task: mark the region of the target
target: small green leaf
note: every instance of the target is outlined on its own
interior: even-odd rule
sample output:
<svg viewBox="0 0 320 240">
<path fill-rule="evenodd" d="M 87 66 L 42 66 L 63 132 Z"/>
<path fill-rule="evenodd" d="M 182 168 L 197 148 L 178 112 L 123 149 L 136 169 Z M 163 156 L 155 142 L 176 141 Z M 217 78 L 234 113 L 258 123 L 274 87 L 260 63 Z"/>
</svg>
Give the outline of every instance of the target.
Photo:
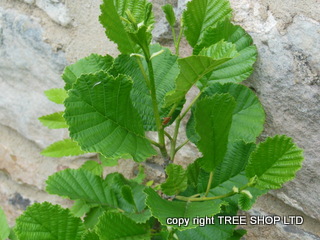
<svg viewBox="0 0 320 240">
<path fill-rule="evenodd" d="M 81 240 L 81 237 L 84 231 L 84 226 L 80 218 L 76 218 L 70 213 L 68 209 L 64 209 L 57 205 L 53 205 L 47 202 L 42 203 L 36 203 L 29 207 L 27 209 L 16 221 L 15 231 L 19 239 L 20 240 L 45 240 L 43 239 L 52 240 L 62 239 L 67 240 Z"/>
<path fill-rule="evenodd" d="M 66 123 L 64 118 L 63 117 L 64 112 L 57 112 L 52 114 L 43 116 L 39 118 L 39 119 L 42 124 L 50 129 L 54 129 L 67 128 L 68 126 Z"/>
<path fill-rule="evenodd" d="M 101 160 L 102 165 L 106 167 L 110 167 L 117 166 L 118 164 L 118 162 L 119 158 L 117 157 L 112 158 L 110 157 L 106 157 L 99 153 L 98 155 L 99 157 L 100 162 Z M 121 159 L 126 159 L 130 158 L 130 155 L 126 156 L 122 156 Z"/>
<path fill-rule="evenodd" d="M 162 5 L 162 9 L 165 14 L 165 16 L 168 22 L 171 27 L 175 27 L 174 26 L 176 22 L 176 20 L 175 13 L 174 13 L 172 5 L 168 4 L 167 4 L 163 6 Z"/>
<path fill-rule="evenodd" d="M 91 54 L 91 55 L 85 58 L 79 60 L 75 63 L 66 67 L 62 76 L 62 77 L 66 84 L 65 87 L 66 90 L 70 90 L 77 79 L 78 78 L 83 74 L 96 73 L 94 72 L 102 71 L 100 70 L 106 71 L 111 67 L 113 63 L 113 59 L 110 55 L 102 56 L 95 54 Z"/>
<path fill-rule="evenodd" d="M 232 119 L 232 114 L 236 104 L 234 99 L 231 95 L 227 94 L 217 94 L 209 98 L 204 98 L 198 101 L 196 105 L 195 110 L 196 132 L 200 135 L 200 140 L 196 144 L 199 149 L 203 154 L 203 156 L 199 161 L 200 165 L 207 171 L 210 172 L 214 170 L 223 160 L 227 150 L 228 138 L 229 132 L 231 127 Z"/>
<path fill-rule="evenodd" d="M 151 236 L 150 235 L 150 230 L 144 225 L 135 223 L 134 221 L 120 213 L 111 212 L 107 212 L 107 213 L 100 217 L 99 222 L 96 227 L 96 231 L 101 240 L 116 240 L 121 239 L 142 240 L 149 240 Z M 107 226 L 113 226 L 111 227 L 105 227 Z"/>
<path fill-rule="evenodd" d="M 93 229 L 95 227 L 99 220 L 100 216 L 102 216 L 105 212 L 106 211 L 103 207 L 99 206 L 101 207 L 97 207 L 90 209 L 90 210 L 86 215 L 84 219 L 84 223 L 86 228 L 89 229 Z"/>
<path fill-rule="evenodd" d="M 186 171 L 181 167 L 183 166 L 173 164 L 169 164 L 166 169 L 166 172 L 168 176 L 165 182 L 161 184 L 161 188 L 163 192 L 167 195 L 176 195 L 179 193 L 184 191 L 187 187 L 187 178 Z"/>
<path fill-rule="evenodd" d="M 59 141 L 52 144 L 46 148 L 40 153 L 43 155 L 49 157 L 57 157 L 72 156 L 76 156 L 84 154 L 85 152 L 81 150 L 81 149 L 77 143 L 71 139 L 66 139 Z"/>
<path fill-rule="evenodd" d="M 1 228 L 0 235 L 0 240 L 5 240 L 9 237 L 10 233 L 10 228 L 8 224 L 7 219 L 4 212 L 0 206 L 0 230 Z"/>
<path fill-rule="evenodd" d="M 164 225 L 176 228 L 183 229 L 194 228 L 198 226 L 192 223 L 192 219 L 196 217 L 206 217 L 204 216 L 210 217 L 220 212 L 220 208 L 222 204 L 222 202 L 218 200 L 209 201 L 201 202 L 190 202 L 172 201 L 168 201 L 161 198 L 154 190 L 150 188 L 146 188 L 145 192 L 146 192 L 148 196 L 146 202 L 150 209 L 151 209 L 152 215 L 158 219 L 162 225 Z M 178 227 L 178 225 L 170 225 L 166 222 L 168 218 L 182 218 L 189 219 L 189 223 L 182 226 Z"/>
<path fill-rule="evenodd" d="M 47 90 L 44 92 L 48 99 L 53 102 L 59 104 L 63 104 L 64 101 L 67 97 L 68 96 L 66 90 L 61 88 L 52 88 L 54 89 Z"/>
<path fill-rule="evenodd" d="M 138 184 L 142 184 L 146 176 L 145 171 L 143 170 L 145 170 L 143 165 L 140 164 L 139 167 L 139 171 L 137 175 L 132 179 L 130 180 L 137 182 Z"/>
<path fill-rule="evenodd" d="M 104 156 L 113 158 L 117 157 L 119 158 L 124 154 L 130 154 L 134 160 L 140 162 L 157 153 L 146 138 L 141 119 L 131 102 L 130 93 L 132 86 L 132 82 L 127 76 L 121 75 L 115 78 L 102 71 L 95 74 L 81 75 L 77 81 L 69 92 L 69 96 L 65 101 L 66 108 L 64 117 L 69 126 L 70 136 L 78 142 L 82 149 L 91 152 L 101 152 Z"/>
<path fill-rule="evenodd" d="M 97 162 L 93 160 L 89 160 L 85 162 L 81 167 L 83 169 L 85 169 L 89 171 L 98 176 L 101 176 L 103 172 L 103 169 L 102 165 Z"/>
<path fill-rule="evenodd" d="M 122 198 L 128 203 L 136 208 L 136 207 L 132 191 L 131 187 L 127 185 L 123 185 L 125 186 L 122 186 L 121 191 Z"/>
<path fill-rule="evenodd" d="M 225 18 L 230 19 L 232 10 L 231 10 L 229 0 L 210 0 L 212 1 L 204 0 L 193 0 L 188 2 L 186 11 L 183 14 L 183 20 L 185 28 L 184 33 L 190 45 L 193 47 L 199 42 L 203 36 L 206 29 L 217 24 L 221 20 Z"/>
<path fill-rule="evenodd" d="M 246 211 L 250 210 L 252 206 L 251 205 L 251 201 L 252 197 L 251 199 L 247 194 L 242 194 L 244 193 L 240 194 L 238 201 L 239 206 L 241 210 Z"/>
<path fill-rule="evenodd" d="M 236 229 L 235 231 L 234 229 L 233 235 L 229 238 L 226 240 L 241 240 L 242 238 L 247 232 L 245 229 Z"/>
<path fill-rule="evenodd" d="M 264 142 L 260 143 L 256 149 L 251 155 L 246 169 L 246 173 L 247 177 L 251 178 L 257 175 L 258 179 L 256 187 L 263 189 L 275 189 L 280 188 L 282 184 L 294 178 L 297 171 L 301 168 L 303 160 L 303 151 L 299 148 L 293 143 L 292 139 L 284 135 L 267 138 Z"/>
</svg>

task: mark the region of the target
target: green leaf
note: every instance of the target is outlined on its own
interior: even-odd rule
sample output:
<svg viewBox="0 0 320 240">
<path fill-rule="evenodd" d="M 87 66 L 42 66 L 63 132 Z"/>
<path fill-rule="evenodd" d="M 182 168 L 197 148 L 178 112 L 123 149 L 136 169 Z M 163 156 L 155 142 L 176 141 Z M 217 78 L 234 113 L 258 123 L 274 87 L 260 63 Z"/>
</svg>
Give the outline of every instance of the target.
<svg viewBox="0 0 320 240">
<path fill-rule="evenodd" d="M 213 58 L 216 59 L 230 58 L 230 59 L 235 57 L 238 56 L 238 53 L 236 49 L 236 45 L 228 42 L 226 42 L 223 40 L 220 41 L 210 46 L 202 49 L 199 55 L 204 56 L 208 56 Z"/>
<path fill-rule="evenodd" d="M 209 201 L 201 202 L 191 202 L 169 201 L 165 200 L 160 197 L 154 190 L 150 188 L 146 188 L 145 192 L 146 192 L 148 196 L 146 202 L 150 209 L 151 209 L 152 215 L 158 219 L 162 225 L 168 226 L 181 229 L 195 228 L 197 225 L 192 224 L 192 219 L 195 217 L 203 217 L 207 216 L 210 217 L 220 212 L 220 209 L 222 202 L 218 200 Z M 169 218 L 183 218 L 190 219 L 188 226 L 169 225 L 166 220 Z"/>
<path fill-rule="evenodd" d="M 81 239 L 82 240 L 100 240 L 99 236 L 97 235 L 95 231 L 86 231 L 88 232 L 84 233 Z"/>
<path fill-rule="evenodd" d="M 91 205 L 86 203 L 86 201 L 79 199 L 77 200 L 75 200 L 75 201 L 72 207 L 71 206 L 70 212 L 76 217 L 80 217 L 84 216 L 84 214 L 88 213 L 90 211 Z"/>
<path fill-rule="evenodd" d="M 144 225 L 135 223 L 134 221 L 120 213 L 108 212 L 101 216 L 96 228 L 96 231 L 101 240 L 118 240 L 122 239 L 143 240 L 149 240 L 151 236 L 150 235 L 150 230 Z M 111 227 L 105 227 L 107 226 L 113 226 Z"/>
<path fill-rule="evenodd" d="M 280 188 L 282 184 L 294 178 L 297 171 L 301 168 L 303 160 L 303 151 L 299 148 L 293 143 L 292 139 L 284 135 L 267 138 L 264 142 L 260 143 L 256 149 L 251 155 L 246 170 L 246 175 L 250 178 L 256 176 L 258 177 L 257 183 L 256 187 L 263 189 L 275 189 Z"/>
<path fill-rule="evenodd" d="M 97 162 L 93 160 L 89 160 L 85 162 L 81 167 L 83 169 L 85 169 L 89 171 L 98 176 L 101 176 L 103 172 L 103 169 L 102 165 Z"/>
<path fill-rule="evenodd" d="M 61 88 L 52 88 L 54 89 L 47 90 L 44 92 L 48 99 L 53 102 L 59 104 L 63 104 L 64 100 L 66 99 L 68 95 L 66 90 Z"/>
<path fill-rule="evenodd" d="M 200 53 L 201 49 L 209 47 L 213 44 L 220 42 L 222 40 L 235 44 L 239 55 L 233 59 L 225 63 L 220 66 L 207 78 L 200 80 L 205 82 L 209 82 L 209 84 L 219 82 L 223 83 L 228 82 L 240 82 L 246 79 L 250 76 L 253 71 L 253 64 L 255 63 L 257 56 L 257 52 L 256 48 L 253 44 L 253 41 L 250 35 L 246 33 L 244 29 L 239 26 L 232 24 L 229 19 L 225 19 L 225 20 L 218 23 L 217 26 L 209 27 L 204 33 L 200 43 L 196 45 L 193 52 L 195 55 Z"/>
<path fill-rule="evenodd" d="M 133 53 L 137 53 L 139 49 L 138 45 L 133 42 L 129 34 L 130 33 L 135 32 L 128 20 L 126 12 L 130 12 L 136 24 L 143 23 L 150 33 L 153 28 L 154 17 L 151 11 L 151 4 L 145 0 L 135 1 L 137 0 L 103 0 L 103 4 L 100 6 L 102 14 L 100 15 L 99 20 L 106 30 L 106 34 L 110 40 L 116 43 L 120 52 L 127 54 Z M 126 21 L 122 20 L 126 18 Z"/>
<path fill-rule="evenodd" d="M 121 191 L 122 198 L 129 204 L 135 207 L 135 203 L 131 187 L 127 185 L 123 185 L 125 186 L 122 186 Z"/>
<path fill-rule="evenodd" d="M 51 194 L 56 194 L 63 197 L 67 197 L 73 200 L 82 199 L 88 204 L 96 204 L 115 209 L 122 209 L 127 212 L 129 217 L 140 222 L 145 222 L 151 217 L 145 209 L 146 208 L 145 201 L 146 195 L 143 191 L 145 187 L 136 183 L 136 182 L 127 180 L 121 175 L 117 173 L 111 174 L 108 175 L 105 180 L 98 176 L 84 169 L 67 169 L 56 173 L 49 177 L 46 183 L 47 183 L 46 191 Z M 127 202 L 128 198 L 124 199 L 123 192 L 123 185 L 131 188 L 134 204 Z"/>
<path fill-rule="evenodd" d="M 80 218 L 73 217 L 69 210 L 61 208 L 59 205 L 53 205 L 47 202 L 42 203 L 36 203 L 29 207 L 27 209 L 16 221 L 15 231 L 19 239 L 20 240 L 41 240 L 45 239 L 50 240 L 81 240 L 81 236 L 84 231 L 84 226 Z"/>
<path fill-rule="evenodd" d="M 231 11 L 229 0 L 192 0 L 187 4 L 187 8 L 183 15 L 183 20 L 185 28 L 184 33 L 190 45 L 193 47 L 199 42 L 203 36 L 205 31 L 208 27 L 214 26 L 221 20 L 225 18 L 230 19 L 232 10 Z"/>
<path fill-rule="evenodd" d="M 251 208 L 251 198 L 246 194 L 240 194 L 239 198 L 238 199 L 238 204 L 241 210 L 246 211 L 250 210 Z"/>
<path fill-rule="evenodd" d="M 66 84 L 65 87 L 66 90 L 70 90 L 77 79 L 78 78 L 83 74 L 95 73 L 102 70 L 106 71 L 111 67 L 113 63 L 113 59 L 110 55 L 102 56 L 95 54 L 91 54 L 91 55 L 85 58 L 79 60 L 75 63 L 66 67 L 62 76 L 62 77 Z"/>
<path fill-rule="evenodd" d="M 217 94 L 209 98 L 204 98 L 198 101 L 196 105 L 195 110 L 196 132 L 200 135 L 200 140 L 196 144 L 200 151 L 202 152 L 203 156 L 199 161 L 201 165 L 206 171 L 210 172 L 214 170 L 223 160 L 227 150 L 228 138 L 229 132 L 231 127 L 232 119 L 232 114 L 236 104 L 233 98 L 228 94 Z"/>
<path fill-rule="evenodd" d="M 165 182 L 161 184 L 161 188 L 163 192 L 167 195 L 176 195 L 181 192 L 183 192 L 187 187 L 187 178 L 186 171 L 181 167 L 183 166 L 173 164 L 169 164 L 166 168 L 167 178 Z"/>
<path fill-rule="evenodd" d="M 85 153 L 86 152 L 82 151 L 77 142 L 76 142 L 71 139 L 65 139 L 60 141 L 59 141 L 52 144 L 46 148 L 40 153 L 43 155 L 49 157 L 57 157 L 72 156 L 76 156 L 81 155 Z"/>
<path fill-rule="evenodd" d="M 193 229 L 189 229 L 185 231 L 179 231 L 176 233 L 179 238 L 179 239 L 188 240 L 195 240 L 193 239 L 200 240 L 209 240 L 207 239 L 214 240 L 226 240 L 230 237 L 232 236 L 234 228 L 237 226 L 235 225 L 225 225 L 219 224 L 219 220 L 216 215 L 214 225 L 207 225 L 202 227 L 198 227 Z"/>
<path fill-rule="evenodd" d="M 96 208 L 92 208 L 86 215 L 84 219 L 84 223 L 86 228 L 89 229 L 93 229 L 95 227 L 99 220 L 100 216 L 102 216 L 105 212 L 106 210 L 102 207 L 94 207 Z"/>
<path fill-rule="evenodd" d="M 156 126 L 152 105 L 152 99 L 144 76 L 144 72 L 148 72 L 147 68 L 147 64 L 143 59 L 142 64 L 143 72 L 140 68 L 138 63 L 135 58 L 130 57 L 127 55 L 120 55 L 115 61 L 113 68 L 109 71 L 115 76 L 119 74 L 124 74 L 129 76 L 133 79 L 133 84 L 131 93 L 131 97 L 133 105 L 137 110 L 143 121 L 144 129 L 147 131 L 156 131 Z M 154 71 L 156 94 L 159 107 L 160 117 L 162 118 L 166 117 L 170 109 L 166 108 L 160 108 L 163 104 L 166 93 L 174 89 L 174 82 L 179 73 L 179 69 L 176 55 L 172 55 L 169 49 L 161 47 L 159 44 L 149 46 L 151 54 L 164 50 L 164 52 L 152 59 L 152 63 Z"/>
<path fill-rule="evenodd" d="M 6 216 L 2 208 L 0 206 L 0 230 L 1 228 L 0 235 L 0 240 L 5 240 L 9 237 L 10 233 L 10 228 L 8 224 Z"/>
<path fill-rule="evenodd" d="M 126 77 L 120 74 L 116 79 L 105 72 L 97 72 L 99 73 L 80 76 L 77 81 L 69 92 L 69 96 L 65 101 L 66 110 L 64 116 L 69 126 L 70 136 L 78 142 L 82 149 L 91 152 L 99 152 L 109 158 L 120 157 L 124 154 L 130 154 L 135 161 L 140 162 L 151 156 L 156 154 L 149 141 L 146 139 L 141 119 L 131 102 L 130 93 L 132 86 L 132 82 Z"/>
<path fill-rule="evenodd" d="M 119 158 L 117 157 L 112 158 L 103 156 L 103 155 L 99 153 L 98 156 L 99 156 L 99 160 L 100 160 L 103 166 L 108 167 L 117 166 L 118 164 L 118 162 Z M 125 159 L 130 158 L 130 155 L 126 156 L 125 155 L 120 158 Z"/>
<path fill-rule="evenodd" d="M 183 58 L 178 60 L 180 69 L 180 73 L 176 80 L 176 84 L 175 89 L 171 91 L 166 94 L 164 107 L 168 107 L 174 104 L 183 100 L 186 94 L 194 84 L 198 81 L 204 76 L 226 61 L 230 60 L 230 58 L 216 59 L 206 56 L 189 56 L 191 57 Z"/>
<path fill-rule="evenodd" d="M 236 103 L 236 107 L 234 108 L 231 128 L 229 134 L 229 142 L 233 142 L 238 140 L 242 140 L 246 142 L 255 142 L 257 137 L 262 133 L 263 127 L 265 119 L 265 114 L 262 106 L 259 100 L 255 94 L 251 90 L 245 86 L 238 84 L 230 83 L 222 84 L 216 83 L 206 88 L 202 95 L 200 99 L 204 97 L 212 96 L 216 94 L 223 94 L 228 93 L 235 99 Z M 195 130 L 195 121 L 192 113 L 192 115 L 187 125 L 187 135 L 190 140 L 195 143 L 199 140 L 199 136 L 197 134 Z"/>
<path fill-rule="evenodd" d="M 175 14 L 173 10 L 173 8 L 171 4 L 167 4 L 163 6 L 162 5 L 162 9 L 165 14 L 165 16 L 168 22 L 171 27 L 175 27 L 174 26 L 176 22 L 176 19 Z"/>
<path fill-rule="evenodd" d="M 42 124 L 50 129 L 54 129 L 67 128 L 68 126 L 66 123 L 64 118 L 63 117 L 64 112 L 57 112 L 52 114 L 43 116 L 39 118 L 39 120 Z"/>
</svg>

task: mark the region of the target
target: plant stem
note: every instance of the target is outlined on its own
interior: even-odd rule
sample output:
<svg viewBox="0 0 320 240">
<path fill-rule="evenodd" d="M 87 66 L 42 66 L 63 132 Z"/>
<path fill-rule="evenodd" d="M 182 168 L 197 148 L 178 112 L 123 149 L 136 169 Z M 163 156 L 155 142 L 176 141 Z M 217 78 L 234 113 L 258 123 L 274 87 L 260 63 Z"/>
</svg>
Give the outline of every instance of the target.
<svg viewBox="0 0 320 240">
<path fill-rule="evenodd" d="M 185 146 L 189 141 L 189 139 L 186 140 L 179 146 L 175 149 L 176 154 L 183 146 Z"/>
<path fill-rule="evenodd" d="M 174 162 L 174 158 L 176 153 L 176 144 L 179 131 L 179 129 L 182 118 L 180 118 L 180 115 L 176 120 L 175 131 L 174 129 L 173 140 L 171 141 L 170 158 L 172 162 Z"/>
<path fill-rule="evenodd" d="M 180 44 L 183 32 L 184 25 L 183 22 L 183 18 L 181 18 L 180 28 L 179 37 L 178 35 L 178 39 L 179 40 L 175 41 L 175 45 L 176 55 L 179 56 L 179 52 Z"/>
<path fill-rule="evenodd" d="M 166 136 L 167 136 L 170 141 L 174 140 L 173 139 L 169 133 L 165 131 L 164 132 Z"/>
<path fill-rule="evenodd" d="M 199 198 L 197 198 L 193 197 L 198 195 L 194 195 L 190 197 L 178 196 L 174 197 L 177 199 L 183 201 L 193 202 L 204 201 L 214 200 L 229 197 L 235 195 L 239 193 L 243 190 L 253 185 L 253 184 L 249 182 L 250 183 L 248 183 L 242 187 L 237 191 L 232 191 L 228 193 L 222 195 L 211 197 L 204 196 Z"/>
<path fill-rule="evenodd" d="M 160 144 L 156 142 L 149 138 L 146 139 L 152 144 L 158 147 L 159 148 L 160 148 Z"/>
<path fill-rule="evenodd" d="M 150 94 L 151 94 L 153 110 L 156 123 L 157 131 L 158 131 L 159 147 L 161 153 L 165 161 L 165 165 L 167 165 L 169 161 L 169 157 L 165 146 L 165 135 L 163 126 L 161 122 L 160 116 L 156 94 L 155 81 L 153 68 L 152 63 L 150 59 L 150 51 L 148 47 L 144 47 L 146 48 L 143 48 L 144 53 L 148 67 L 149 76 L 150 88 Z"/>
<path fill-rule="evenodd" d="M 213 179 L 214 172 L 212 172 L 214 171 L 210 172 L 209 178 L 206 191 L 205 194 L 205 196 L 206 198 L 211 188 L 211 186 Z"/>
</svg>

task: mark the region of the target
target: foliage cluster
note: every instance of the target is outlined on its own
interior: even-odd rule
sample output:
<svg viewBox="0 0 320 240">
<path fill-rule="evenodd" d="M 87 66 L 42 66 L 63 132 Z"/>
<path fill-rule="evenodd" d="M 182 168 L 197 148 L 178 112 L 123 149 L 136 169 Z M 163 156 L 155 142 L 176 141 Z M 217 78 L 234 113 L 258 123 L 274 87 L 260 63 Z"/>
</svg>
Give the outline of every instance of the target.
<svg viewBox="0 0 320 240">
<path fill-rule="evenodd" d="M 66 110 L 41 117 L 40 121 L 50 129 L 69 128 L 70 138 L 55 143 L 43 150 L 42 154 L 51 157 L 74 156 L 94 151 L 99 154 L 99 161 L 87 161 L 80 169 L 66 169 L 48 177 L 46 191 L 75 201 L 73 207 L 68 209 L 46 202 L 33 204 L 17 219 L 16 226 L 11 230 L 7 224 L 3 212 L 0 212 L 1 239 L 34 240 L 58 240 L 169 239 L 229 239 L 240 239 L 245 231 L 235 229 L 235 225 L 214 224 L 200 227 L 191 223 L 186 226 L 168 225 L 166 218 L 188 218 L 223 215 L 235 216 L 239 209 L 248 210 L 259 196 L 271 189 L 280 188 L 282 184 L 292 179 L 303 161 L 302 152 L 287 135 L 271 137 L 256 145 L 256 138 L 262 133 L 265 117 L 264 110 L 257 97 L 248 87 L 238 84 L 250 76 L 258 53 L 252 39 L 241 27 L 231 23 L 231 9 L 228 0 L 191 0 L 178 22 L 171 5 L 164 5 L 163 10 L 173 34 L 175 54 L 158 44 L 151 44 L 154 21 L 151 4 L 145 0 L 104 0 L 101 9 L 100 23 L 105 27 L 107 37 L 116 43 L 121 54 L 116 58 L 93 54 L 67 67 L 62 76 L 66 88 L 45 91 L 48 99 L 58 104 L 64 104 Z M 103 176 L 103 166 L 116 165 L 119 158 L 130 158 L 139 163 L 159 153 L 162 157 L 167 179 L 161 184 L 156 186 L 152 180 L 146 183 L 143 166 L 135 179 L 125 179 L 119 172 Z M 190 141 L 197 146 L 202 155 L 185 169 L 174 163 L 176 153 Z M 179 57 L 179 46 L 183 35 L 193 49 L 193 55 L 183 58 Z M 186 129 L 188 140 L 179 144 L 179 129 L 181 121 L 191 113 Z M 200 91 L 190 104 L 186 104 L 186 95 L 195 84 Z M 145 134 L 149 131 L 157 132 L 158 140 L 154 141 Z M 174 123 L 175 127 L 172 136 L 165 129 Z"/>
</svg>

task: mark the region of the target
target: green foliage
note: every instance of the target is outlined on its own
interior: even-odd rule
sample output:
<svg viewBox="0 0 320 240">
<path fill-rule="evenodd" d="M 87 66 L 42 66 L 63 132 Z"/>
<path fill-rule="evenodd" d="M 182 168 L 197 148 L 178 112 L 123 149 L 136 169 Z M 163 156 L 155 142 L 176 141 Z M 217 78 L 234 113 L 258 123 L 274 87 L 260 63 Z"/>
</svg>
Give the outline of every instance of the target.
<svg viewBox="0 0 320 240">
<path fill-rule="evenodd" d="M 251 154 L 248 165 L 246 169 L 246 173 L 248 177 L 252 177 L 257 176 L 257 187 L 264 189 L 275 189 L 280 188 L 282 184 L 294 178 L 297 171 L 301 168 L 303 159 L 302 150 L 293 143 L 292 139 L 286 136 L 282 135 L 283 136 L 276 136 L 272 138 L 268 138 L 265 142 L 260 143 L 254 152 Z"/>
<path fill-rule="evenodd" d="M 1 228 L 0 235 L 0 240 L 5 240 L 9 237 L 10 233 L 10 228 L 7 221 L 5 214 L 1 207 L 0 208 L 0 230 Z"/>
<path fill-rule="evenodd" d="M 81 155 L 85 153 L 80 147 L 77 142 L 76 142 L 71 139 L 66 139 L 59 141 L 52 144 L 46 148 L 41 152 L 42 155 L 50 157 L 57 157 L 70 156 L 74 156 Z"/>
<path fill-rule="evenodd" d="M 68 126 L 66 123 L 64 118 L 63 117 L 64 112 L 57 112 L 52 114 L 40 117 L 39 119 L 42 124 L 50 129 L 56 129 L 63 128 L 67 128 Z"/>
<path fill-rule="evenodd" d="M 241 27 L 231 23 L 231 8 L 228 0 L 191 0 L 181 18 L 175 17 L 172 5 L 166 5 L 162 8 L 172 31 L 176 54 L 158 44 L 151 44 L 154 19 L 151 3 L 146 0 L 102 0 L 100 20 L 110 40 L 116 43 L 121 54 L 117 58 L 92 54 L 65 68 L 62 77 L 65 83 L 64 89 L 52 89 L 45 92 L 49 100 L 59 104 L 64 104 L 65 110 L 39 118 L 43 125 L 52 129 L 69 128 L 70 138 L 52 144 L 42 151 L 43 155 L 52 157 L 75 156 L 90 152 L 97 153 L 97 159 L 93 156 L 78 169 L 66 169 L 49 176 L 46 191 L 74 201 L 73 205 L 69 210 L 47 203 L 33 204 L 19 217 L 15 228 L 10 230 L 4 215 L 0 209 L 0 239 L 20 239 L 90 240 L 141 239 L 168 240 L 176 239 L 219 240 L 239 240 L 247 232 L 229 224 L 220 224 L 217 218 L 221 216 L 236 216 L 239 209 L 248 211 L 259 196 L 271 189 L 280 188 L 283 183 L 293 179 L 303 162 L 302 152 L 288 136 L 271 137 L 256 146 L 257 138 L 263 130 L 265 115 L 263 108 L 257 97 L 248 87 L 238 84 L 250 76 L 258 53 L 252 39 Z M 150 179 L 149 168 L 156 166 L 152 163 L 139 164 L 138 174 L 129 180 L 117 172 L 105 175 L 104 167 L 116 166 L 120 158 L 131 159 L 140 163 L 160 152 L 163 162 L 155 167 L 164 172 L 166 180 Z M 175 162 L 175 156 L 189 141 L 195 144 L 202 156 L 184 168 Z M 183 34 L 193 49 L 193 55 L 182 58 L 178 55 L 180 43 Z M 202 226 L 191 220 L 201 217 L 214 217 L 214 224 Z M 180 125 L 187 121 L 186 134 L 188 139 L 183 142 L 179 138 Z M 198 94 L 189 102 L 185 98 L 193 87 L 198 87 Z M 189 220 L 181 224 L 167 222 L 174 217 Z M 155 139 L 146 131 L 154 131 L 159 135 Z M 175 33 L 178 21 L 180 28 L 179 35 Z M 167 127 L 173 123 L 175 127 L 167 131 Z"/>
<path fill-rule="evenodd" d="M 186 171 L 181 167 L 183 166 L 173 164 L 169 164 L 166 169 L 167 178 L 165 182 L 161 184 L 161 186 L 162 192 L 168 195 L 177 195 L 177 194 L 186 190 L 187 186 L 187 178 Z"/>
<path fill-rule="evenodd" d="M 29 207 L 16 221 L 15 232 L 20 240 L 41 240 L 45 239 L 52 240 L 81 240 L 81 236 L 84 231 L 84 226 L 80 218 L 76 218 L 70 213 L 68 209 L 64 209 L 57 205 L 53 205 L 47 202 L 41 203 L 43 204 L 36 203 Z"/>
</svg>

